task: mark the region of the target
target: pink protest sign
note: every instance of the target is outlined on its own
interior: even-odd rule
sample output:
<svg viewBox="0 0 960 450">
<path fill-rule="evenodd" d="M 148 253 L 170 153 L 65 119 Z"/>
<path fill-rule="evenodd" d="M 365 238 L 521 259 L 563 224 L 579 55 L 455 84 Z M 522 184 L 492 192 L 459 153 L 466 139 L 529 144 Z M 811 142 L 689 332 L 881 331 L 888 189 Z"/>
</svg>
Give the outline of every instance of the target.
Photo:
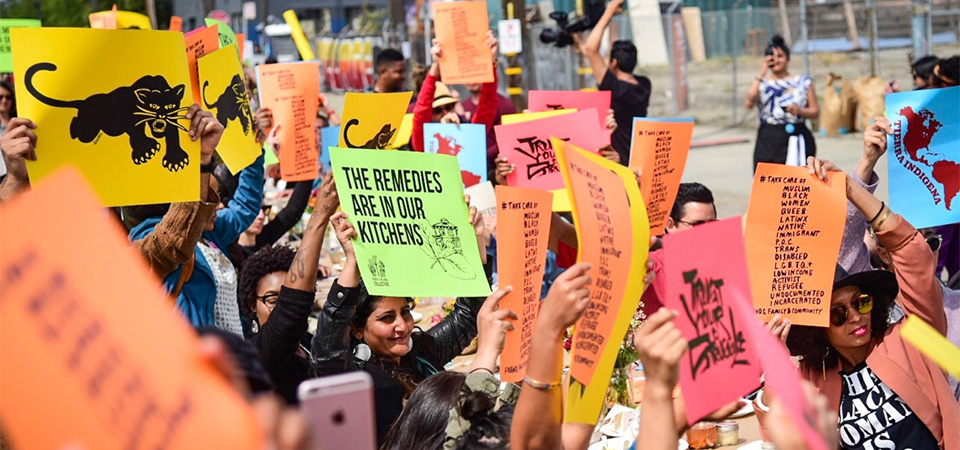
<svg viewBox="0 0 960 450">
<path fill-rule="evenodd" d="M 542 119 L 495 127 L 498 145 L 501 153 L 515 167 L 514 172 L 507 176 L 507 184 L 511 186 L 528 187 L 546 190 L 564 189 L 563 178 L 559 170 L 555 152 L 550 141 L 550 137 L 556 137 L 586 150 L 595 152 L 603 146 L 603 135 L 609 140 L 609 132 L 600 128 L 595 121 L 594 112 L 587 110 Z"/>
<path fill-rule="evenodd" d="M 747 322 L 756 320 L 752 311 L 752 300 L 745 255 L 740 216 L 665 235 L 663 240 L 666 287 L 666 306 L 680 312 L 675 322 L 689 344 L 688 352 L 681 361 L 681 386 L 686 402 L 688 423 L 692 424 L 714 411 L 759 387 L 762 370 L 753 339 L 744 329 Z"/>
<path fill-rule="evenodd" d="M 543 91 L 533 90 L 529 92 L 528 107 L 531 112 L 537 112 L 550 110 L 569 109 L 585 110 L 594 109 L 600 128 L 606 130 L 606 119 L 611 108 L 611 91 Z M 610 143 L 609 133 L 605 137 L 606 146 Z"/>
</svg>

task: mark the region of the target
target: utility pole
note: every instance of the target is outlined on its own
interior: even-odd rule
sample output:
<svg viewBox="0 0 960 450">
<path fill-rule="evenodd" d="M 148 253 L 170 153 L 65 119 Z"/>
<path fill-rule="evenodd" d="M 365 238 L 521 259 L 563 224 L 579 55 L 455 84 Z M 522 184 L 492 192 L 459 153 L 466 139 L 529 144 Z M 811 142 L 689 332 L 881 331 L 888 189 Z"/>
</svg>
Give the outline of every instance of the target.
<svg viewBox="0 0 960 450">
<path fill-rule="evenodd" d="M 522 111 L 526 107 L 523 95 L 522 80 L 523 69 L 520 63 L 520 59 L 519 54 L 506 54 L 507 62 L 507 66 L 504 70 L 507 80 L 507 92 L 513 104 L 517 111 Z M 524 46 L 529 45 L 525 10 L 525 0 L 503 0 L 503 8 L 507 19 L 520 19 L 521 40 Z"/>
<path fill-rule="evenodd" d="M 406 39 L 405 26 L 405 21 L 404 0 L 388 0 L 388 4 L 390 21 L 390 34 L 388 37 L 387 47 L 399 48 L 402 42 Z"/>
<path fill-rule="evenodd" d="M 155 4 L 154 0 L 146 0 L 145 3 L 146 11 L 151 23 L 151 27 L 155 30 L 158 29 L 158 25 L 156 15 L 156 11 Z"/>
</svg>

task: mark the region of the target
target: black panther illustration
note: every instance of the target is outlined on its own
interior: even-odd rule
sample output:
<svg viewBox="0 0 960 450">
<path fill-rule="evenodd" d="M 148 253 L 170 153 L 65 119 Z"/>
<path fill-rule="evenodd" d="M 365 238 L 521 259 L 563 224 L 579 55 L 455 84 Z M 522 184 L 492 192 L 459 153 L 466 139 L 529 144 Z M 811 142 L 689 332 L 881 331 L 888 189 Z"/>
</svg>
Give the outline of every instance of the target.
<svg viewBox="0 0 960 450">
<path fill-rule="evenodd" d="M 392 128 L 389 123 L 384 125 L 377 134 L 363 145 L 359 146 L 352 144 L 348 138 L 349 130 L 351 126 L 359 124 L 359 120 L 355 118 L 347 122 L 343 131 L 344 141 L 348 148 L 381 149 L 387 148 L 386 147 L 397 130 Z"/>
<path fill-rule="evenodd" d="M 209 111 L 215 107 L 217 111 L 216 116 L 219 122 L 226 128 L 228 120 L 239 120 L 243 130 L 244 135 L 248 135 L 253 119 L 249 104 L 247 92 L 244 82 L 241 76 L 237 74 L 233 78 L 222 94 L 217 98 L 216 102 L 212 104 L 208 102 L 205 93 L 210 81 L 204 81 L 202 91 L 202 95 L 205 106 Z"/>
<path fill-rule="evenodd" d="M 165 139 L 166 151 L 162 161 L 162 166 L 171 172 L 176 172 L 189 165 L 189 155 L 181 148 L 179 130 L 187 132 L 186 128 L 176 121 L 185 118 L 184 114 L 190 107 L 181 107 L 185 85 L 171 87 L 162 76 L 145 75 L 129 86 L 123 86 L 104 94 L 95 94 L 85 99 L 68 101 L 50 98 L 39 92 L 34 85 L 33 78 L 40 71 L 54 71 L 58 68 L 53 63 L 37 63 L 26 70 L 24 81 L 27 91 L 40 102 L 53 107 L 77 109 L 77 114 L 70 123 L 70 137 L 84 143 L 94 142 L 101 132 L 113 138 L 127 133 L 132 151 L 131 157 L 134 164 L 140 165 L 150 160 L 160 149 L 160 140 Z"/>
</svg>

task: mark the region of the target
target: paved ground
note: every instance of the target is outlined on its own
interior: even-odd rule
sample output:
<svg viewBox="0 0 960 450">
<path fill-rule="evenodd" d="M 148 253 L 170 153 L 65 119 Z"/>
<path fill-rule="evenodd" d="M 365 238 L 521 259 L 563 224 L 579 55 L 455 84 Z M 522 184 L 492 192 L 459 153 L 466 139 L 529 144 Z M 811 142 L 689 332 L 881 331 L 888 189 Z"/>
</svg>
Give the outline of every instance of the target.
<svg viewBox="0 0 960 450">
<path fill-rule="evenodd" d="M 749 139 L 747 143 L 696 148 L 691 151 L 682 181 L 700 181 L 713 191 L 720 218 L 743 214 L 747 209 L 752 179 L 752 158 L 756 131 L 741 129 L 726 130 L 718 128 L 697 126 L 694 133 L 694 141 L 712 139 L 720 137 L 745 137 Z M 816 138 L 818 156 L 832 161 L 845 170 L 852 170 L 856 165 L 862 153 L 862 134 L 850 134 L 835 138 Z M 887 190 L 883 181 L 886 177 L 886 154 L 875 169 L 881 178 L 881 184 L 876 194 L 883 200 L 887 200 Z"/>
</svg>

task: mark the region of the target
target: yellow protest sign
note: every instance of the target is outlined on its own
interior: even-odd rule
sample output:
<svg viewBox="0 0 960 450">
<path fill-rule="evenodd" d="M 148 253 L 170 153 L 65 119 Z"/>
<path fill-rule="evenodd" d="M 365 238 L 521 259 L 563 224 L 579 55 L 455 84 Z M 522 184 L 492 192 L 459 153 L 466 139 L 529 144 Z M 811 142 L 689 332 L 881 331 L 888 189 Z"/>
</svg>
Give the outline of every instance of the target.
<svg viewBox="0 0 960 450">
<path fill-rule="evenodd" d="M 290 28 L 292 37 L 303 61 L 310 61 L 316 59 L 313 51 L 307 39 L 306 38 L 296 14 L 293 10 L 287 10 L 283 13 L 283 17 L 286 23 Z"/>
<path fill-rule="evenodd" d="M 395 138 L 389 148 L 393 149 L 397 149 L 409 144 L 412 137 L 413 129 L 413 113 L 407 113 L 403 117 Z"/>
<path fill-rule="evenodd" d="M 900 331 L 902 337 L 913 345 L 926 356 L 938 364 L 946 371 L 955 377 L 960 378 L 960 348 L 954 345 L 935 329 L 921 319 L 914 315 L 909 315 Z"/>
<path fill-rule="evenodd" d="M 199 76 L 204 109 L 211 111 L 225 128 L 218 150 L 218 154 L 232 173 L 236 174 L 253 162 L 261 153 L 261 149 L 256 140 L 255 123 L 251 111 L 242 68 L 236 57 L 234 46 L 230 45 L 205 56 L 198 60 Z"/>
<path fill-rule="evenodd" d="M 395 139 L 413 92 L 385 93 L 360 93 L 348 92 L 345 97 L 339 147 L 350 148 L 382 149 L 389 148 Z"/>
<path fill-rule="evenodd" d="M 649 223 L 636 178 L 630 169 L 556 138 L 551 138 L 570 199 L 578 238 L 578 262 L 588 262 L 592 266 L 588 274 L 594 281 L 590 288 L 590 303 L 585 314 L 575 323 L 571 361 L 571 383 L 568 391 L 565 421 L 595 424 L 601 411 L 620 344 L 636 311 L 641 297 L 648 253 Z"/>
<path fill-rule="evenodd" d="M 535 120 L 546 118 L 577 112 L 577 109 L 573 108 L 568 109 L 550 110 L 538 112 L 530 112 L 510 114 L 501 116 L 501 124 L 506 125 Z"/>
<path fill-rule="evenodd" d="M 38 182 L 63 165 L 74 165 L 81 171 L 108 206 L 136 205 L 199 200 L 199 141 L 192 141 L 188 132 L 190 122 L 183 117 L 192 101 L 183 34 L 165 31 L 107 30 L 68 28 L 16 28 L 11 30 L 14 70 L 16 78 L 19 113 L 37 123 L 37 161 L 27 163 L 31 180 Z"/>
</svg>

